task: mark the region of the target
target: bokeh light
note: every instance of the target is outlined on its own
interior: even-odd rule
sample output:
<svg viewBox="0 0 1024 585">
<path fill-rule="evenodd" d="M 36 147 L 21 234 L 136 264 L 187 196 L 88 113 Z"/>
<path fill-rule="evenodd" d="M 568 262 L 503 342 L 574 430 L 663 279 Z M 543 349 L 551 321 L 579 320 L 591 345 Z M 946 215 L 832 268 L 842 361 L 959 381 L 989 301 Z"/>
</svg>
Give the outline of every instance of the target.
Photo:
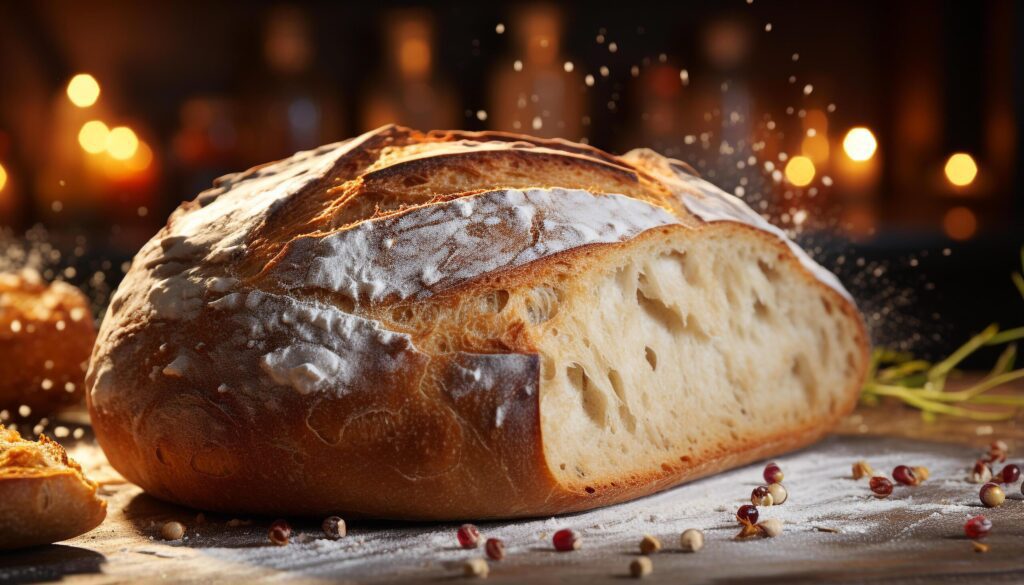
<svg viewBox="0 0 1024 585">
<path fill-rule="evenodd" d="M 978 225 L 977 219 L 973 211 L 965 207 L 959 206 L 950 209 L 944 216 L 943 221 L 943 228 L 945 232 L 950 238 L 961 241 L 969 239 L 976 233 Z"/>
<path fill-rule="evenodd" d="M 816 170 L 812 160 L 805 156 L 793 156 L 787 163 L 785 169 L 785 175 L 787 180 L 793 185 L 799 187 L 803 187 L 811 183 L 814 178 Z"/>
<path fill-rule="evenodd" d="M 95 104 L 98 99 L 101 92 L 100 86 L 96 79 L 91 75 L 83 73 L 74 76 L 68 84 L 66 90 L 68 97 L 73 104 L 80 108 L 86 108 Z"/>
<path fill-rule="evenodd" d="M 956 186 L 961 187 L 969 185 L 975 180 L 978 172 L 978 168 L 974 160 L 969 154 L 963 153 L 955 153 L 949 157 L 944 168 L 945 174 L 950 183 Z"/>
<path fill-rule="evenodd" d="M 152 162 L 153 158 L 153 151 L 145 141 L 139 141 L 135 154 L 126 161 L 127 168 L 131 171 L 137 172 L 142 171 L 148 168 Z"/>
<path fill-rule="evenodd" d="M 862 162 L 871 159 L 874 155 L 877 149 L 877 141 L 874 135 L 868 128 L 862 127 L 854 127 L 848 131 L 843 141 L 843 148 L 848 157 L 855 161 Z"/>
<path fill-rule="evenodd" d="M 103 122 L 96 120 L 92 120 L 85 123 L 81 128 L 78 135 L 78 141 L 83 150 L 91 154 L 98 154 L 104 151 L 107 147 L 108 137 L 110 132 L 107 126 Z"/>
<path fill-rule="evenodd" d="M 0 192 L 2 192 L 7 184 L 7 172 L 4 166 L 0 163 Z"/>
<path fill-rule="evenodd" d="M 118 160 L 128 160 L 136 153 L 139 143 L 137 136 L 131 129 L 125 126 L 120 126 L 111 129 L 106 142 L 106 149 L 109 155 Z"/>
</svg>

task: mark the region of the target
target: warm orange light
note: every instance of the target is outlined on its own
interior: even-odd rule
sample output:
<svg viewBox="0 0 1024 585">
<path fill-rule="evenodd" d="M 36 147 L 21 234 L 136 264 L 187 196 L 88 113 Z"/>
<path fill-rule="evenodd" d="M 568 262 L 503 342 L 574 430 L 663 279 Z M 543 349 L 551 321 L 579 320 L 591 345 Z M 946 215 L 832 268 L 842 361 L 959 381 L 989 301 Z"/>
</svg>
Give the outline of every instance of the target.
<svg viewBox="0 0 1024 585">
<path fill-rule="evenodd" d="M 956 186 L 961 187 L 971 184 L 975 179 L 978 172 L 978 168 L 974 160 L 969 154 L 963 153 L 955 153 L 949 157 L 946 163 L 944 171 L 949 182 Z"/>
<path fill-rule="evenodd" d="M 785 175 L 787 180 L 795 186 L 802 187 L 810 184 L 815 175 L 815 167 L 812 161 L 808 157 L 802 156 L 793 156 L 787 163 L 785 169 Z"/>
<path fill-rule="evenodd" d="M 102 122 L 97 120 L 93 120 L 85 123 L 80 130 L 78 137 L 79 143 L 83 150 L 91 154 L 97 154 L 103 152 L 106 148 L 110 132 L 107 126 Z"/>
<path fill-rule="evenodd" d="M 66 92 L 69 99 L 76 106 L 82 108 L 86 108 L 95 104 L 98 99 L 101 92 L 100 86 L 95 78 L 88 74 L 82 73 L 74 76 L 67 85 Z"/>
<path fill-rule="evenodd" d="M 810 158 L 813 163 L 818 164 L 823 164 L 827 162 L 830 154 L 830 147 L 827 137 L 821 134 L 807 135 L 803 140 L 801 148 L 802 154 Z"/>
<path fill-rule="evenodd" d="M 860 162 L 867 161 L 873 157 L 877 149 L 877 142 L 872 132 L 868 129 L 864 127 L 854 127 L 848 131 L 843 141 L 843 147 L 845 152 L 850 159 Z"/>
<path fill-rule="evenodd" d="M 126 161 L 126 165 L 129 170 L 136 172 L 142 171 L 149 167 L 153 159 L 153 154 L 152 150 L 147 143 L 143 141 L 139 141 L 137 150 L 134 155 Z"/>
<path fill-rule="evenodd" d="M 0 192 L 2 192 L 6 185 L 7 181 L 7 172 L 4 166 L 0 163 Z"/>
<path fill-rule="evenodd" d="M 137 136 L 129 127 L 121 126 L 110 130 L 106 143 L 106 149 L 109 155 L 118 160 L 128 160 L 136 153 L 139 143 Z"/>
<path fill-rule="evenodd" d="M 977 219 L 974 213 L 969 209 L 965 207 L 955 207 L 947 211 L 943 219 L 943 227 L 946 234 L 951 238 L 957 240 L 966 240 L 972 237 L 977 231 Z"/>
</svg>

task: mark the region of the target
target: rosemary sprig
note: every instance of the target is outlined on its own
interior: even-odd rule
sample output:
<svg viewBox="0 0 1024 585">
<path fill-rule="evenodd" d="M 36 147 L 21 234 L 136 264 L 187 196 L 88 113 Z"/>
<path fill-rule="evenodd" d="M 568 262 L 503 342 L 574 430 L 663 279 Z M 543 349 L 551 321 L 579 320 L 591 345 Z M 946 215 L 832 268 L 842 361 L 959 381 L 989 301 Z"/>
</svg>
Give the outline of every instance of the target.
<svg viewBox="0 0 1024 585">
<path fill-rule="evenodd" d="M 1024 368 L 1014 370 L 1017 354 L 1015 341 L 1024 339 L 1024 326 L 1000 331 L 998 325 L 992 324 L 969 340 L 946 358 L 935 363 L 916 358 L 910 354 L 877 347 L 873 350 L 868 370 L 868 376 L 861 395 L 862 403 L 873 406 L 879 404 L 882 398 L 893 398 L 920 410 L 924 420 L 933 421 L 939 414 L 979 421 L 999 421 L 1015 418 L 1018 408 L 1024 408 L 1024 395 L 987 395 L 988 391 L 1014 381 L 1024 379 Z M 1006 345 L 989 374 L 977 383 L 958 391 L 945 391 L 946 382 L 962 361 L 982 347 Z M 1010 277 L 1024 299 L 1024 275 L 1015 271 Z M 1024 270 L 1024 247 L 1021 251 L 1021 265 Z M 1001 407 L 997 409 L 969 407 L 969 406 Z"/>
</svg>

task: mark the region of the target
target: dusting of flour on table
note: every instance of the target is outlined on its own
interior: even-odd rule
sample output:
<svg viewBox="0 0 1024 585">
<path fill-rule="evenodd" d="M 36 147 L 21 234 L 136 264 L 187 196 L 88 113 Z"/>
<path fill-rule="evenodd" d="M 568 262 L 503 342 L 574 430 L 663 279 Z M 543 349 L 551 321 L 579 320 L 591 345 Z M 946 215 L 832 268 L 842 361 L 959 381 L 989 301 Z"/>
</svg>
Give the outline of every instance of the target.
<svg viewBox="0 0 1024 585">
<path fill-rule="evenodd" d="M 749 502 L 751 489 L 761 484 L 764 461 L 629 503 L 563 517 L 478 524 L 484 537 L 503 538 L 509 555 L 505 561 L 492 564 L 492 577 L 499 576 L 505 566 L 569 564 L 584 572 L 612 561 L 626 566 L 643 534 L 655 535 L 663 541 L 666 550 L 653 558 L 656 566 L 670 563 L 691 575 L 705 566 L 729 567 L 737 573 L 769 574 L 775 565 L 780 571 L 798 560 L 835 557 L 838 562 L 854 554 L 861 564 L 883 556 L 906 554 L 922 547 L 969 546 L 960 536 L 965 519 L 984 512 L 1000 526 L 999 514 L 1022 516 L 1014 505 L 988 511 L 977 504 L 977 486 L 966 482 L 965 470 L 974 454 L 965 448 L 902 440 L 850 437 L 830 439 L 812 448 L 776 459 L 784 472 L 789 498 L 785 505 L 760 508 L 761 519 L 776 518 L 784 522 L 784 533 L 773 540 L 736 541 L 738 526 L 733 515 L 738 506 Z M 298 531 L 315 539 L 282 547 L 250 545 L 266 539 L 265 527 L 242 534 L 197 539 L 192 545 L 218 559 L 273 568 L 298 577 L 343 577 L 366 581 L 451 575 L 457 562 L 484 555 L 482 549 L 465 551 L 457 547 L 455 534 L 459 523 L 439 525 L 364 522 L 350 521 L 348 537 L 337 541 L 323 540 L 313 524 Z M 888 472 L 899 463 L 929 467 L 932 477 L 917 488 L 898 486 L 891 497 L 881 501 L 872 496 L 865 479 L 853 481 L 849 467 L 858 459 L 867 459 L 878 472 Z M 583 549 L 574 553 L 553 553 L 549 539 L 559 528 L 572 528 L 583 534 Z M 682 556 L 677 552 L 679 534 L 689 527 L 705 531 L 706 545 L 700 553 Z M 1019 486 L 1012 486 L 1006 493 L 1019 493 Z"/>
</svg>

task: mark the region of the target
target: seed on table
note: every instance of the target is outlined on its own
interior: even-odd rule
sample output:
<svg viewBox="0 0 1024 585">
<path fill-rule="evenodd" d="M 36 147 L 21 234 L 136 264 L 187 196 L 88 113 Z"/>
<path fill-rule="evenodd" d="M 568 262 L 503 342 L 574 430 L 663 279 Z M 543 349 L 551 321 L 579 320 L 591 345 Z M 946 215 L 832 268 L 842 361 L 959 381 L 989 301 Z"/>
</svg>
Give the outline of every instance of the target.
<svg viewBox="0 0 1024 585">
<path fill-rule="evenodd" d="M 976 541 L 972 541 L 973 550 L 977 553 L 987 553 L 990 549 L 989 545 Z"/>
<path fill-rule="evenodd" d="M 556 550 L 563 552 L 579 550 L 582 545 L 582 541 L 578 533 L 570 529 L 563 529 L 556 532 L 553 536 L 553 545 Z"/>
<path fill-rule="evenodd" d="M 988 461 L 995 463 L 1001 463 L 1005 461 L 1008 453 L 1008 446 L 1003 440 L 996 440 L 990 444 L 988 452 Z"/>
<path fill-rule="evenodd" d="M 759 516 L 759 512 L 756 506 L 748 504 L 740 507 L 735 514 L 740 523 L 749 525 L 756 524 Z"/>
<path fill-rule="evenodd" d="M 905 465 L 899 465 L 894 468 L 892 474 L 893 479 L 897 482 L 904 485 L 913 486 L 917 485 L 919 481 L 914 472 L 911 468 Z"/>
<path fill-rule="evenodd" d="M 505 546 L 502 540 L 495 538 L 489 538 L 485 543 L 485 551 L 488 557 L 493 560 L 499 561 L 505 559 Z"/>
<path fill-rule="evenodd" d="M 653 569 L 653 565 L 650 559 L 644 555 L 633 560 L 630 564 L 630 574 L 635 578 L 642 578 L 652 573 Z"/>
<path fill-rule="evenodd" d="M 769 506 L 773 505 L 773 498 L 767 486 L 760 486 L 753 489 L 751 496 L 751 503 L 756 506 Z M 777 485 L 776 483 L 771 485 Z"/>
<path fill-rule="evenodd" d="M 292 534 L 292 530 L 289 524 L 284 519 L 280 519 L 273 522 L 270 527 L 268 533 L 268 538 L 273 545 L 283 546 L 288 544 Z"/>
<path fill-rule="evenodd" d="M 477 527 L 472 524 L 464 524 L 457 530 L 457 539 L 461 547 L 465 549 L 469 549 L 478 547 L 480 539 L 480 533 Z"/>
<path fill-rule="evenodd" d="M 166 540 L 180 540 L 184 535 L 185 527 L 182 523 L 175 521 L 171 521 L 164 524 L 161 529 L 161 536 Z"/>
<path fill-rule="evenodd" d="M 997 507 L 1002 505 L 1005 500 L 1005 494 L 1000 486 L 995 483 L 990 482 L 983 485 L 979 493 L 980 501 L 987 507 Z"/>
<path fill-rule="evenodd" d="M 853 479 L 858 480 L 865 477 L 870 477 L 874 476 L 874 471 L 868 462 L 864 460 L 856 461 L 852 466 L 852 473 Z"/>
<path fill-rule="evenodd" d="M 776 505 L 776 506 L 784 504 L 788 498 L 788 493 L 785 487 L 780 483 L 776 483 L 768 486 L 769 493 L 772 497 L 772 505 Z"/>
<path fill-rule="evenodd" d="M 986 483 L 992 479 L 992 475 L 991 470 L 987 462 L 980 460 L 975 463 L 968 480 L 972 483 Z"/>
<path fill-rule="evenodd" d="M 463 570 L 465 577 L 486 578 L 489 573 L 489 565 L 483 558 L 475 558 L 467 561 L 463 564 Z"/>
<path fill-rule="evenodd" d="M 763 474 L 765 480 L 767 484 L 779 483 L 784 479 L 784 475 L 777 463 L 771 461 L 765 468 Z"/>
<path fill-rule="evenodd" d="M 769 519 L 759 523 L 760 528 L 765 536 L 770 538 L 775 537 L 781 534 L 783 530 L 783 526 L 781 521 L 773 518 L 774 519 Z"/>
<path fill-rule="evenodd" d="M 341 518 L 337 516 L 329 516 L 322 523 L 322 531 L 329 539 L 336 540 L 346 536 L 347 532 L 346 522 Z"/>
<path fill-rule="evenodd" d="M 650 535 L 644 535 L 639 545 L 640 551 L 643 555 L 648 555 L 660 551 L 662 547 L 662 545 L 659 539 Z"/>
<path fill-rule="evenodd" d="M 974 539 L 981 539 L 988 535 L 992 527 L 992 522 L 983 515 L 979 515 L 969 519 L 965 524 L 964 531 L 967 538 Z"/>
<path fill-rule="evenodd" d="M 881 499 L 886 498 L 893 493 L 893 484 L 888 478 L 881 476 L 873 476 L 869 482 L 869 486 L 875 497 Z"/>
<path fill-rule="evenodd" d="M 917 478 L 919 484 L 920 483 L 926 481 L 930 476 L 930 472 L 928 468 L 923 466 L 916 466 L 911 468 L 912 469 Z"/>
<path fill-rule="evenodd" d="M 680 537 L 680 543 L 681 549 L 685 552 L 697 552 L 704 546 L 704 538 L 703 534 L 700 530 L 691 528 L 684 531 Z"/>
<path fill-rule="evenodd" d="M 1006 484 L 1016 483 L 1019 479 L 1021 474 L 1020 468 L 1014 464 L 1010 464 L 1003 467 L 998 476 L 1000 482 Z"/>
</svg>

